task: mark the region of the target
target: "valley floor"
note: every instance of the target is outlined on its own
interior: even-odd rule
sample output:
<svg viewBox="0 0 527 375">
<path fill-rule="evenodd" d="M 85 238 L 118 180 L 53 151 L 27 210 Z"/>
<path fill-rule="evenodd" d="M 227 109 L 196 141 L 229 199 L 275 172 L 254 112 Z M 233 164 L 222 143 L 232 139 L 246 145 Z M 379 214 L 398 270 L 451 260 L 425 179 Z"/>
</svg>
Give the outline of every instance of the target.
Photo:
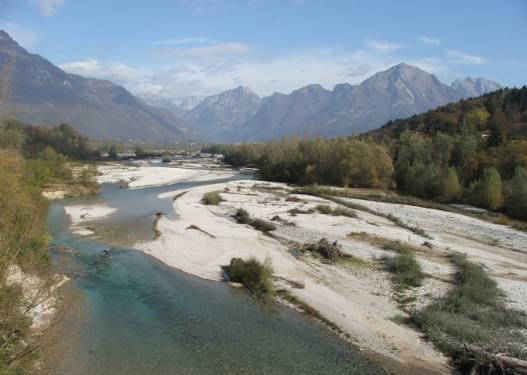
<svg viewBox="0 0 527 375">
<path fill-rule="evenodd" d="M 422 308 L 451 289 L 454 271 L 447 257 L 454 252 L 466 253 L 469 260 L 483 264 L 507 294 L 509 306 L 527 312 L 527 234 L 505 226 L 493 224 L 460 214 L 412 206 L 354 199 L 348 201 L 368 207 L 370 212 L 355 210 L 357 217 L 333 216 L 319 213 L 314 208 L 321 204 L 337 208 L 337 203 L 320 198 L 301 194 L 293 194 L 291 188 L 283 184 L 246 180 L 200 186 L 184 192 L 165 193 L 163 197 L 173 197 L 177 219 L 162 217 L 157 222 L 158 237 L 154 240 L 138 243 L 135 247 L 182 271 L 210 280 L 223 280 L 222 269 L 233 257 L 271 259 L 278 286 L 317 311 L 328 320 L 334 323 L 360 348 L 414 373 L 450 373 L 449 360 L 440 353 L 413 328 L 399 324 L 394 318 Z M 384 256 L 393 256 L 392 252 L 382 250 L 385 241 L 398 241 L 412 247 L 422 268 L 427 276 L 422 286 L 405 291 L 408 302 L 402 309 L 390 276 L 378 260 Z M 168 171 L 163 167 L 163 178 L 154 178 L 162 172 L 151 166 L 125 167 L 115 165 L 100 168 L 99 181 L 114 181 L 132 176 L 131 187 L 155 185 L 187 179 L 212 179 L 218 175 L 225 176 L 233 172 L 189 169 Z M 351 260 L 333 263 L 323 262 L 318 258 L 296 250 L 303 244 L 315 243 L 323 238 L 338 242 L 344 252 L 352 256 Z M 269 236 L 247 225 L 237 223 L 232 217 L 238 208 L 244 208 L 252 217 L 272 221 L 278 227 Z M 217 206 L 201 203 L 204 193 L 218 191 L 224 201 Z M 407 225 L 422 228 L 422 236 L 375 213 L 392 214 Z M 77 227 L 86 216 L 82 217 L 83 208 L 75 207 L 68 211 Z M 98 207 L 92 215 L 103 215 L 108 212 Z"/>
</svg>

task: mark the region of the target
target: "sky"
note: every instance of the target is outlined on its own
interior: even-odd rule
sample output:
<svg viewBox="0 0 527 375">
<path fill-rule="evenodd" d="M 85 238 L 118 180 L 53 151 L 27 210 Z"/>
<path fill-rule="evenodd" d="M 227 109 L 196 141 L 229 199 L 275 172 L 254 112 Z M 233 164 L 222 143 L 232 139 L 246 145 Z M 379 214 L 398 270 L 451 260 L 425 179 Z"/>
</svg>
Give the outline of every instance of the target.
<svg viewBox="0 0 527 375">
<path fill-rule="evenodd" d="M 0 28 L 6 31 L 25 48 L 46 58 L 66 71 L 90 77 L 108 79 L 124 86 L 136 94 L 152 93 L 176 100 L 189 96 L 211 95 L 240 86 L 247 86 L 263 97 L 276 92 L 287 93 L 309 84 L 317 83 L 329 89 L 339 83 L 358 84 L 373 74 L 402 62 L 414 65 L 434 74 L 445 83 L 469 76 L 493 79 L 507 86 L 521 86 L 527 83 L 527 0 L 268 0 L 0 0 Z"/>
</svg>

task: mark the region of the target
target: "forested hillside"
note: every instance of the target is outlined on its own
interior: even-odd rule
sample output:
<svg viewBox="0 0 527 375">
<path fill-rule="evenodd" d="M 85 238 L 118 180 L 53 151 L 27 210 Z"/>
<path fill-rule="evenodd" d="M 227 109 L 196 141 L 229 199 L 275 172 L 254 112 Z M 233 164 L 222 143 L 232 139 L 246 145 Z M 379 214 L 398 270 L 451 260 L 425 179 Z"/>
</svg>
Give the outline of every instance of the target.
<svg viewBox="0 0 527 375">
<path fill-rule="evenodd" d="M 377 131 L 363 136 L 347 138 L 300 140 L 293 139 L 263 144 L 246 144 L 211 148 L 210 151 L 220 151 L 224 153 L 226 162 L 235 166 L 252 165 L 258 167 L 262 178 L 272 180 L 303 184 L 327 184 L 343 186 L 392 188 L 404 193 L 424 198 L 445 201 L 465 201 L 488 209 L 506 212 L 513 217 L 527 220 L 527 87 L 519 89 L 505 89 L 473 99 L 464 100 L 407 119 L 390 122 Z"/>
</svg>

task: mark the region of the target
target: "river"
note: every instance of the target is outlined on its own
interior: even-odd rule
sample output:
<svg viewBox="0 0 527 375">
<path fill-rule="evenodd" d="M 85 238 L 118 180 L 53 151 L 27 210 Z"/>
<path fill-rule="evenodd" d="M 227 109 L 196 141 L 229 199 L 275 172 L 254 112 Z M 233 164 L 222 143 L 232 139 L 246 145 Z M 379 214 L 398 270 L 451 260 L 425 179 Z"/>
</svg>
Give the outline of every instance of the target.
<svg viewBox="0 0 527 375">
<path fill-rule="evenodd" d="M 134 190 L 120 189 L 114 184 L 103 184 L 100 195 L 70 199 L 54 203 L 49 211 L 49 228 L 54 245 L 71 249 L 67 252 L 61 251 L 56 254 L 56 260 L 67 258 L 73 261 L 79 271 L 74 284 L 82 299 L 82 313 L 72 308 L 60 324 L 61 344 L 47 366 L 52 374 L 84 375 L 89 374 L 318 374 L 382 374 L 382 370 L 350 345 L 308 317 L 277 303 L 262 303 L 243 289 L 235 288 L 225 283 L 206 281 L 173 269 L 138 251 L 131 249 L 133 243 L 153 236 L 152 223 L 157 212 L 163 212 L 170 217 L 178 217 L 172 208 L 172 199 L 158 199 L 160 193 L 193 187 L 199 183 L 182 183 L 169 186 Z M 97 239 L 75 235 L 70 229 L 69 219 L 63 207 L 71 204 L 105 204 L 118 209 L 114 214 L 95 223 L 100 235 Z M 110 258 L 101 255 L 110 244 L 115 247 Z"/>
</svg>

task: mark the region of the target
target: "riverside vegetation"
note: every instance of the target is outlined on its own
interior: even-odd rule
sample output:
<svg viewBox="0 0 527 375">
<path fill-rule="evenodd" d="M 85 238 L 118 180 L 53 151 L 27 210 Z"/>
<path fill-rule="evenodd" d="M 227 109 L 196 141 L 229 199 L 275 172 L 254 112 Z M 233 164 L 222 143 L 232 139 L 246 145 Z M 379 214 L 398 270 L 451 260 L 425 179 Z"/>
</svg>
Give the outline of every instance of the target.
<svg viewBox="0 0 527 375">
<path fill-rule="evenodd" d="M 66 124 L 52 129 L 33 127 L 9 119 L 0 124 L 0 228 L 0 374 L 19 374 L 33 371 L 42 346 L 41 336 L 36 333 L 33 327 L 36 312 L 44 306 L 49 310 L 55 306 L 49 306 L 53 285 L 57 283 L 52 263 L 48 254 L 47 211 L 47 201 L 42 194 L 43 190 L 52 184 L 66 184 L 70 186 L 82 186 L 85 191 L 96 191 L 96 185 L 87 172 L 74 176 L 70 166 L 74 160 L 86 160 L 92 155 L 86 138 L 81 136 Z"/>
<path fill-rule="evenodd" d="M 304 140 L 289 139 L 270 143 L 210 146 L 204 150 L 223 154 L 225 162 L 235 166 L 253 166 L 258 168 L 261 179 L 304 185 L 319 184 L 326 185 L 394 189 L 401 193 L 442 202 L 467 202 L 486 209 L 505 213 L 514 219 L 527 220 L 527 86 L 520 89 L 504 89 L 478 98 L 460 101 L 407 119 L 390 122 L 380 129 L 366 135 L 326 140 L 321 138 Z"/>
</svg>

